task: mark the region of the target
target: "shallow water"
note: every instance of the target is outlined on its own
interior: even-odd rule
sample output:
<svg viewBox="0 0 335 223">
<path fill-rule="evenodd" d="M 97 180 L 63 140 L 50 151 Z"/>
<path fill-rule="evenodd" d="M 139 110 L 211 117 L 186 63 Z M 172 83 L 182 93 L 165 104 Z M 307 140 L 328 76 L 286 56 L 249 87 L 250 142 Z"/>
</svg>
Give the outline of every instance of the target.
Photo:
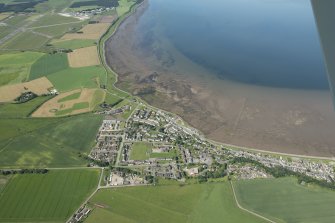
<svg viewBox="0 0 335 223">
<path fill-rule="evenodd" d="M 152 0 L 144 14 L 140 17 L 136 31 L 136 36 L 141 39 L 140 48 L 145 50 L 163 39 L 166 40 L 185 56 L 198 64 L 214 71 L 220 78 L 233 80 L 250 84 L 289 88 L 320 89 L 329 89 L 316 27 L 314 20 L 312 8 L 309 0 L 208 0 L 204 1 L 196 0 Z"/>
</svg>

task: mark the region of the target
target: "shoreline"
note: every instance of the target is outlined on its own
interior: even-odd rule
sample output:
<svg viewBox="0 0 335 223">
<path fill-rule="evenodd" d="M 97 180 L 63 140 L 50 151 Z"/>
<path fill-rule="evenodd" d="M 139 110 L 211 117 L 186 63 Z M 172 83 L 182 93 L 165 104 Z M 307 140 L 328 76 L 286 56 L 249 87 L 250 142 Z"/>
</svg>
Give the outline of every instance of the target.
<svg viewBox="0 0 335 223">
<path fill-rule="evenodd" d="M 108 46 L 107 42 L 111 41 L 114 36 L 119 30 L 122 25 L 127 21 L 129 17 L 133 16 L 140 6 L 141 6 L 148 1 L 144 1 L 138 5 L 136 4 L 132 8 L 117 26 L 110 36 L 109 34 L 103 42 L 103 53 L 104 66 L 108 66 L 105 68 L 108 69 L 115 75 L 115 80 L 113 84 L 113 87 L 124 92 L 127 92 L 128 94 L 141 99 L 139 100 L 143 101 L 151 107 L 160 109 L 178 116 L 186 123 L 201 132 L 201 130 L 190 123 L 181 116 L 183 115 L 179 115 L 172 111 L 167 111 L 159 106 L 153 105 L 142 97 L 134 96 L 133 93 L 124 90 L 118 86 L 119 82 L 119 75 L 112 66 L 109 65 L 108 60 L 109 59 L 107 54 L 108 50 L 107 51 Z M 208 140 L 216 144 L 225 145 L 230 147 L 234 147 L 235 149 L 255 151 L 254 152 L 268 153 L 276 155 L 284 155 L 288 156 L 315 159 L 330 160 L 334 160 L 334 156 L 323 156 L 298 154 L 294 153 L 289 153 L 278 151 L 271 150 L 267 149 L 256 149 L 257 147 L 242 146 L 234 144 L 226 143 L 224 142 L 211 139 L 205 134 L 203 134 Z"/>
</svg>

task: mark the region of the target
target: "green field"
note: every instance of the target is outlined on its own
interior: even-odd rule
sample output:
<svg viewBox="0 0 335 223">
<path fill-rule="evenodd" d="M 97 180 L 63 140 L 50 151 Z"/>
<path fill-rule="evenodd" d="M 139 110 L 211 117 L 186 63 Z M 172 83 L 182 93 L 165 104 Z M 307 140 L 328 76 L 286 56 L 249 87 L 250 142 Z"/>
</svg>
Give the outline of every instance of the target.
<svg viewBox="0 0 335 223">
<path fill-rule="evenodd" d="M 69 67 L 68 63 L 67 54 L 63 53 L 57 53 L 55 54 L 47 54 L 38 59 L 32 66 L 30 71 L 29 80 L 31 80 L 39 78 L 68 68 Z"/>
<path fill-rule="evenodd" d="M 62 41 L 56 40 L 58 41 L 52 41 L 51 43 L 54 47 L 62 49 L 75 49 L 87 47 L 96 45 L 96 41 L 94 40 L 70 40 Z"/>
<path fill-rule="evenodd" d="M 93 192 L 97 185 L 100 171 L 97 169 L 93 169 L 89 170 L 52 170 L 45 174 L 34 174 L 16 175 L 12 177 L 0 194 L 0 222 L 65 222 L 89 195 Z"/>
<path fill-rule="evenodd" d="M 227 223 L 246 222 L 250 223 L 257 222 L 265 222 L 239 209 L 234 200 L 231 188 L 228 182 L 223 183 L 195 184 L 180 186 L 177 184 L 157 186 L 147 186 L 100 190 L 90 201 L 91 205 L 97 204 L 106 207 L 104 208 L 95 207 L 85 223 L 104 223 L 108 222 L 139 223 L 154 223 L 158 222 L 163 223 L 208 223 L 218 222 Z"/>
<path fill-rule="evenodd" d="M 42 53 L 32 52 L 25 52 L 21 53 L 17 53 L 1 54 L 0 57 L 0 65 L 1 63 L 0 72 L 0 86 L 4 85 L 9 84 L 19 83 L 25 81 L 28 77 L 31 67 L 31 65 L 43 55 Z"/>
<path fill-rule="evenodd" d="M 152 145 L 151 143 L 143 142 L 136 142 L 132 145 L 132 149 L 130 155 L 130 159 L 133 160 L 146 160 L 150 158 L 150 154 L 152 150 Z"/>
<path fill-rule="evenodd" d="M 280 178 L 278 179 L 264 179 L 240 181 L 234 183 L 238 199 L 240 203 L 243 207 L 256 212 L 277 222 L 288 222 L 292 223 L 297 222 L 320 222 L 328 223 L 335 222 L 335 216 L 334 212 L 335 208 L 335 192 L 315 186 L 303 186 L 298 184 L 296 178 Z"/>
<path fill-rule="evenodd" d="M 2 119 L 5 118 L 22 118 L 27 117 L 34 111 L 42 104 L 46 101 L 53 97 L 51 96 L 46 96 L 44 97 L 40 97 L 34 98 L 34 99 L 24 103 L 16 104 L 6 103 L 8 104 L 0 104 L 0 116 Z"/>
<path fill-rule="evenodd" d="M 55 167 L 78 166 L 84 166 L 88 163 L 77 155 L 79 152 L 88 153 L 94 144 L 95 137 L 102 120 L 102 116 L 92 115 L 80 115 L 64 118 L 16 119 L 0 119 L 0 149 L 0 167 Z"/>
<path fill-rule="evenodd" d="M 81 103 L 76 103 L 72 106 L 73 107 L 68 109 L 57 111 L 56 112 L 56 116 L 61 116 L 69 114 L 73 111 L 82 109 L 89 108 L 89 103 L 87 102 L 79 102 Z"/>
<path fill-rule="evenodd" d="M 118 16 L 122 16 L 128 12 L 129 12 L 131 6 L 135 4 L 135 1 L 123 0 L 119 0 L 119 6 L 116 8 Z"/>
<path fill-rule="evenodd" d="M 71 68 L 54 73 L 46 77 L 53 83 L 53 84 L 57 90 L 64 92 L 80 88 L 94 88 L 99 87 L 101 78 L 103 78 L 104 74 L 104 70 L 103 67 L 99 66 L 90 66 L 92 67 L 72 68 Z"/>
<path fill-rule="evenodd" d="M 49 40 L 47 37 L 37 34 L 35 34 L 29 31 L 26 31 L 12 38 L 1 46 L 2 49 L 15 50 L 38 50 L 42 48 L 47 42 Z"/>
</svg>

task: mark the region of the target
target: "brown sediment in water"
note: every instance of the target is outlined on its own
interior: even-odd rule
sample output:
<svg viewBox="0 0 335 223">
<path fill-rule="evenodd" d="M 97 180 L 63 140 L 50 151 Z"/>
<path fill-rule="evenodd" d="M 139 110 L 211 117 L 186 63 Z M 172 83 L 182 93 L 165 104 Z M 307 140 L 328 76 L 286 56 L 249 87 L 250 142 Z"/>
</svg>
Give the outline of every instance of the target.
<svg viewBox="0 0 335 223">
<path fill-rule="evenodd" d="M 335 113 L 332 106 L 330 93 L 325 91 L 299 90 L 264 87 L 242 84 L 220 79 L 210 71 L 199 66 L 186 58 L 161 38 L 158 43 L 152 36 L 148 36 L 144 39 L 138 39 L 135 31 L 139 18 L 146 8 L 148 4 L 142 4 L 135 13 L 122 23 L 115 35 L 106 42 L 106 56 L 109 66 L 119 74 L 117 86 L 136 95 L 138 95 L 152 105 L 178 114 L 194 127 L 199 129 L 209 138 L 225 143 L 271 151 L 305 155 L 329 156 L 335 156 Z"/>
</svg>

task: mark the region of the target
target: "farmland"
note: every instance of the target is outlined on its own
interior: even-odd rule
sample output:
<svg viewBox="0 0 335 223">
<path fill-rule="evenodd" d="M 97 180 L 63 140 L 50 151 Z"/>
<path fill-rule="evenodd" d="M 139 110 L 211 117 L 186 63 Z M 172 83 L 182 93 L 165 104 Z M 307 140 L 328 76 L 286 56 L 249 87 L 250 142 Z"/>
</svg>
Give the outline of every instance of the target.
<svg viewBox="0 0 335 223">
<path fill-rule="evenodd" d="M 97 47 L 95 46 L 90 46 L 92 47 L 88 47 L 77 49 L 70 53 L 68 53 L 68 59 L 70 67 L 82 67 L 98 65 L 100 64 L 100 61 L 98 56 Z"/>
<path fill-rule="evenodd" d="M 38 50 L 40 49 L 48 42 L 49 38 L 43 35 L 33 33 L 33 32 L 28 31 L 18 34 L 18 35 L 11 39 L 0 47 L 0 48 L 8 50 Z"/>
<path fill-rule="evenodd" d="M 88 40 L 82 39 L 84 40 L 56 40 L 51 42 L 52 45 L 57 48 L 64 49 L 75 49 L 87 47 L 96 45 L 96 41 L 94 40 Z"/>
<path fill-rule="evenodd" d="M 38 97 L 31 100 L 25 103 L 18 103 L 20 104 L 14 103 L 0 104 L 0 116 L 2 119 L 5 118 L 22 118 L 30 116 L 32 113 L 34 111 L 42 104 L 47 101 L 52 97 L 50 96 L 46 96 L 44 97 Z"/>
<path fill-rule="evenodd" d="M 29 80 L 31 80 L 51 74 L 68 68 L 68 64 L 67 55 L 63 53 L 58 53 L 54 54 L 47 54 L 38 59 L 32 66 L 30 71 Z"/>
<path fill-rule="evenodd" d="M 94 109 L 96 105 L 103 102 L 105 92 L 99 89 L 81 89 L 83 90 L 78 90 L 62 93 L 50 100 L 45 103 L 37 110 L 31 115 L 34 117 L 50 117 L 67 115 L 71 115 L 90 111 Z"/>
<path fill-rule="evenodd" d="M 30 91 L 38 95 L 48 94 L 50 89 L 54 87 L 53 86 L 51 82 L 46 78 L 43 77 L 27 82 L 9 85 L 7 85 L 0 87 L 0 102 L 10 102 L 20 96 L 22 92 L 26 91 Z"/>
<path fill-rule="evenodd" d="M 129 222 L 133 223 L 140 222 L 144 222 L 148 223 L 153 222 L 170 222 L 179 223 L 192 222 L 196 223 L 217 222 L 246 222 L 250 223 L 263 221 L 241 210 L 236 206 L 230 186 L 228 182 L 222 183 L 200 184 L 194 184 L 181 186 L 177 184 L 165 185 L 159 186 L 135 187 L 101 190 L 88 202 L 95 208 L 92 214 L 88 218 L 86 223 L 94 223 L 105 222 L 107 216 L 108 217 L 116 219 L 120 222 Z M 100 207 L 94 205 L 97 203 Z"/>
<path fill-rule="evenodd" d="M 279 222 L 334 222 L 335 220 L 334 210 L 335 206 L 335 193 L 332 191 L 320 188 L 316 186 L 309 186 L 298 185 L 296 178 L 281 178 L 279 179 L 271 179 L 238 181 L 234 183 L 238 199 L 240 203 L 243 207 L 256 212 L 262 215 Z"/>
<path fill-rule="evenodd" d="M 22 53 L 13 53 L 0 55 L 0 65 L 1 63 L 0 72 L 0 86 L 4 85 L 9 84 L 19 83 L 26 80 L 28 77 L 30 71 L 31 65 L 43 55 L 42 53 L 30 52 L 24 52 Z"/>
<path fill-rule="evenodd" d="M 80 88 L 95 88 L 99 87 L 100 83 L 100 81 L 104 76 L 104 71 L 103 67 L 99 66 L 90 66 L 92 67 L 72 68 L 71 68 L 54 73 L 48 76 L 48 79 L 52 82 L 56 89 L 62 92 L 68 91 Z"/>
<path fill-rule="evenodd" d="M 94 143 L 95 136 L 100 125 L 102 117 L 98 116 L 82 115 L 65 118 L 51 119 L 8 119 L 0 120 L 0 129 L 3 134 L 0 137 L 0 161 L 1 167 L 51 167 L 84 166 L 88 163 L 78 155 L 79 152 L 88 153 L 91 149 Z"/>
<path fill-rule="evenodd" d="M 45 174 L 36 174 L 14 175 L 8 183 L 3 191 L 0 190 L 0 194 L 1 198 L 0 203 L 0 222 L 64 222 L 80 205 L 83 200 L 92 193 L 97 185 L 99 177 L 99 170 L 92 169 L 90 170 L 52 170 Z"/>
<path fill-rule="evenodd" d="M 61 39 L 65 40 L 78 39 L 87 39 L 96 40 L 100 38 L 107 30 L 110 25 L 111 24 L 105 23 L 99 23 L 97 24 L 89 24 L 83 27 L 79 32 L 80 33 L 69 33 L 64 35 Z"/>
</svg>

